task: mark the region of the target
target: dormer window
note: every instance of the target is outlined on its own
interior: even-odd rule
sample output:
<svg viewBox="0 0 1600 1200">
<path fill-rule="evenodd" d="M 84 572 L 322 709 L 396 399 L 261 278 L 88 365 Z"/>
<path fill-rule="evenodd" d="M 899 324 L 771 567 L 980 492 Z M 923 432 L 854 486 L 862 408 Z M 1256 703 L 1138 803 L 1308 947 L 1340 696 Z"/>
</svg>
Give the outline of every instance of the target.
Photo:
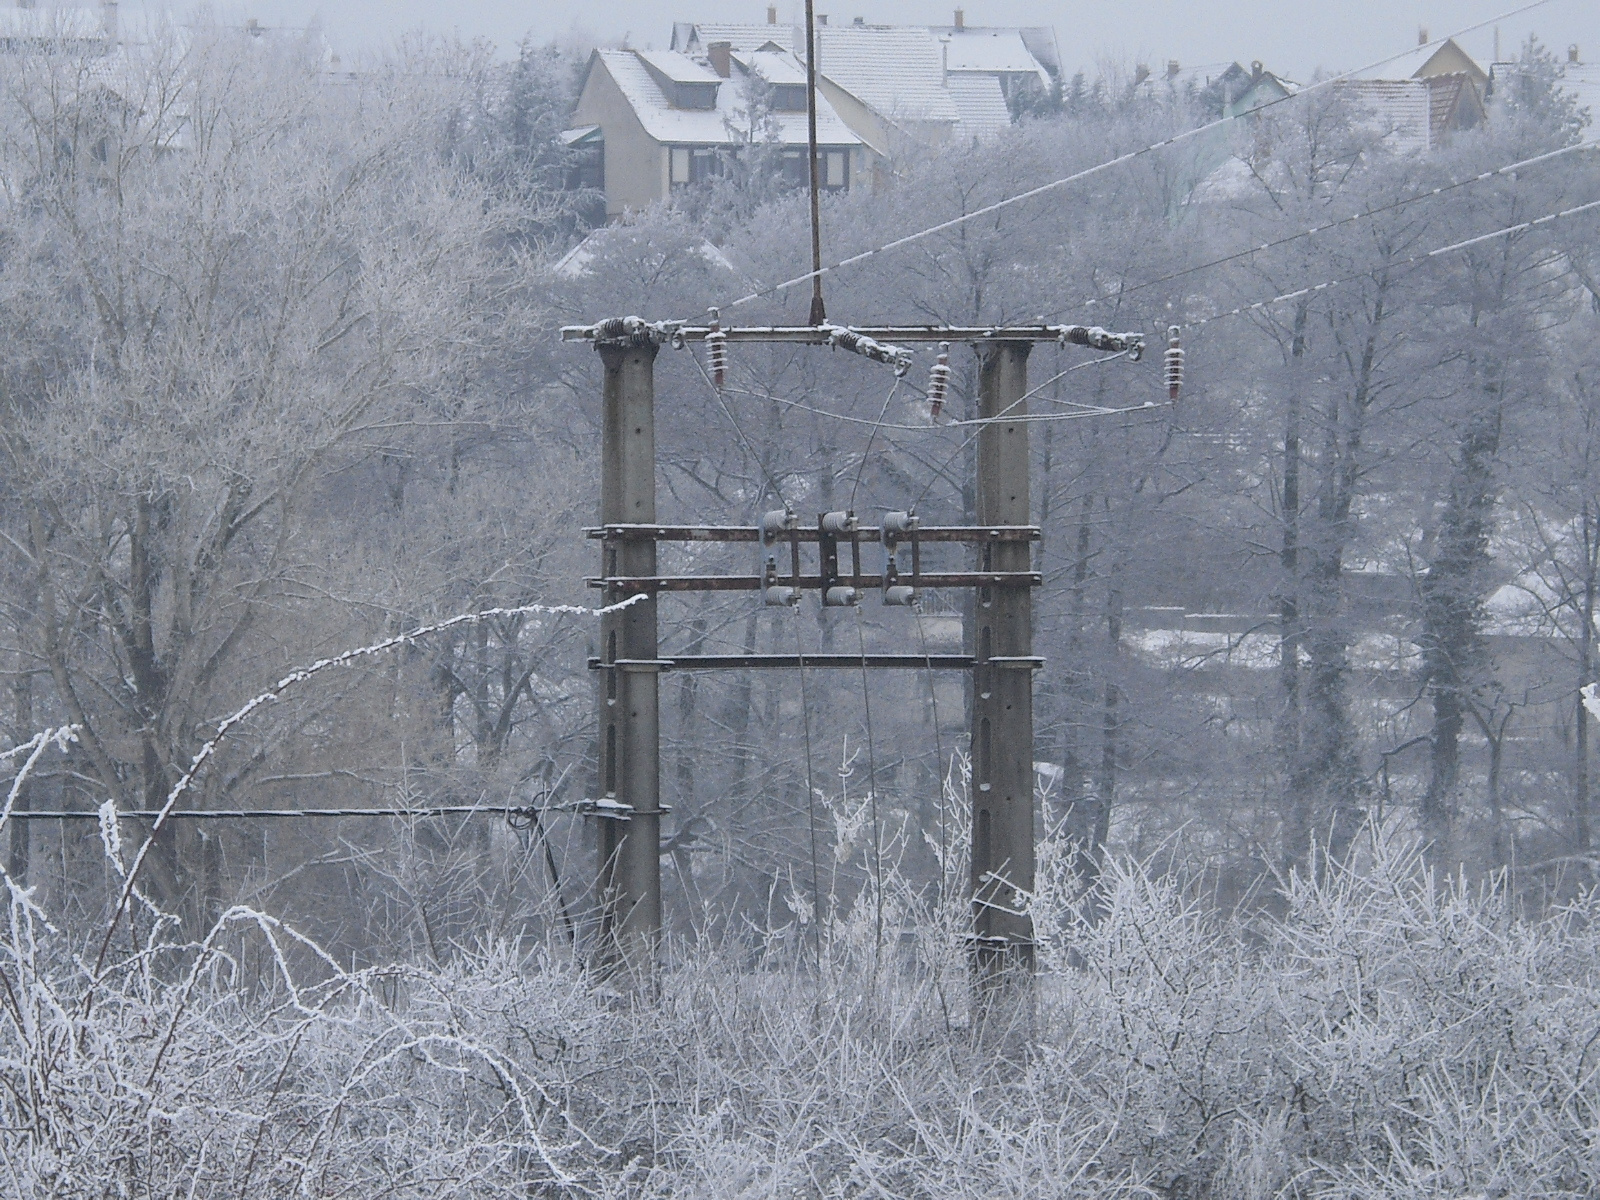
<svg viewBox="0 0 1600 1200">
<path fill-rule="evenodd" d="M 671 106 L 678 109 L 707 111 L 716 109 L 720 77 L 707 67 L 678 52 L 634 51 L 640 62 L 645 66 L 664 97 Z"/>
</svg>

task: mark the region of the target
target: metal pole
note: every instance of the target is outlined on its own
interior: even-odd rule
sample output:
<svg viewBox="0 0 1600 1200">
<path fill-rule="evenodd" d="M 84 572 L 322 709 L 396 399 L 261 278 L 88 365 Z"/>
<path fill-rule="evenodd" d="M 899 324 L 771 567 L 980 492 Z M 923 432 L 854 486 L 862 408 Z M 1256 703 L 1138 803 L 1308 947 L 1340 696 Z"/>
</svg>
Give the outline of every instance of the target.
<svg viewBox="0 0 1600 1200">
<path fill-rule="evenodd" d="M 1033 890 L 1035 872 L 1032 662 L 1032 645 L 1030 588 L 991 587 L 978 590 L 974 611 L 972 694 L 972 891 L 976 938 L 975 962 L 983 976 L 1005 966 L 1031 966 L 1033 959 L 1032 919 L 1019 913 L 1023 898 Z M 998 420 L 981 428 L 978 438 L 976 518 L 979 524 L 1026 525 L 1030 519 L 1028 422 Z M 1026 415 L 1028 341 L 1003 341 L 980 347 L 979 405 L 981 418 Z M 981 571 L 1027 571 L 1031 566 L 1030 543 L 992 541 L 981 546 Z"/>
<path fill-rule="evenodd" d="M 647 599 L 602 618 L 602 676 L 599 757 L 601 794 L 632 808 L 628 820 L 598 820 L 601 961 L 649 978 L 661 930 L 658 679 L 656 598 L 652 590 Z M 653 367 L 658 345 L 645 333 L 597 344 L 604 366 L 604 397 L 601 523 L 651 523 L 656 520 Z M 604 542 L 606 575 L 655 574 L 655 540 L 625 538 Z M 607 591 L 604 598 L 609 605 L 627 597 Z"/>
</svg>

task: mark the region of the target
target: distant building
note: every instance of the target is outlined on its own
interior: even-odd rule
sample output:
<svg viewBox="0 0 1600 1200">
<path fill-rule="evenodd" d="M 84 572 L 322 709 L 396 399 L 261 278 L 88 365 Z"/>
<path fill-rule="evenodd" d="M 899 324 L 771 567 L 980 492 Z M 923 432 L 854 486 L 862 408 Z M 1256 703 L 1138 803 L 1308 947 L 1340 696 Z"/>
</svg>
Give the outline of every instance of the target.
<svg viewBox="0 0 1600 1200">
<path fill-rule="evenodd" d="M 878 172 L 893 171 L 898 160 L 926 149 L 984 138 L 1008 127 L 1013 119 L 1012 99 L 1053 88 L 1060 71 L 1053 32 L 1043 29 L 982 29 L 965 26 L 958 9 L 956 25 L 936 27 L 870 25 L 859 19 L 848 26 L 831 26 L 820 16 L 815 34 L 819 93 L 872 152 Z M 806 51 L 804 30 L 778 22 L 774 5 L 765 24 L 678 22 L 673 27 L 672 48 L 700 60 L 712 44 L 726 40 L 735 51 L 771 48 L 790 51 L 802 65 Z"/>
<path fill-rule="evenodd" d="M 724 170 L 729 156 L 741 147 L 767 143 L 780 154 L 783 173 L 797 185 L 807 182 L 807 123 L 803 72 L 791 55 L 776 46 L 737 50 L 726 40 L 707 45 L 704 63 L 677 51 L 603 50 L 594 52 L 585 70 L 572 127 L 561 136 L 577 160 L 568 182 L 604 189 L 608 218 L 665 199 L 674 189 L 709 181 Z M 818 99 L 818 151 L 823 188 L 844 191 L 866 169 L 861 140 L 824 100 Z M 764 91 L 764 104 L 755 100 Z"/>
<path fill-rule="evenodd" d="M 1399 153 L 1424 152 L 1437 148 L 1454 132 L 1476 127 L 1486 119 L 1485 103 L 1491 76 L 1450 38 L 1437 47 L 1429 47 L 1425 30 L 1420 32 L 1418 48 L 1402 57 L 1335 85 L 1339 94 L 1359 110 L 1364 110 L 1374 127 Z"/>
<path fill-rule="evenodd" d="M 930 31 L 943 47 L 943 64 L 954 80 L 989 77 L 997 82 L 1013 116 L 1038 99 L 1048 96 L 1059 87 L 1061 76 L 1060 53 L 1052 27 L 978 27 L 966 25 L 963 10 L 957 8 L 951 26 L 930 26 Z"/>
<path fill-rule="evenodd" d="M 1561 67 L 1561 85 L 1575 101 L 1580 113 L 1586 114 L 1592 124 L 1600 124 L 1600 63 L 1581 61 L 1579 45 L 1573 44 L 1568 47 L 1565 61 Z M 1491 95 L 1503 88 L 1509 80 L 1527 69 L 1521 61 L 1496 61 L 1491 65 L 1489 91 Z"/>
</svg>

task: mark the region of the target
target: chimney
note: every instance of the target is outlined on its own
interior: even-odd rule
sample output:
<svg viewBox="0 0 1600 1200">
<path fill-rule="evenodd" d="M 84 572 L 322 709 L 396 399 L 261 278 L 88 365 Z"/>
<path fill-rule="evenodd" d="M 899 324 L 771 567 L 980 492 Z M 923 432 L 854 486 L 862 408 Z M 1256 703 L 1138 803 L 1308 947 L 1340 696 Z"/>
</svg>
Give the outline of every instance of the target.
<svg viewBox="0 0 1600 1200">
<path fill-rule="evenodd" d="M 1571 64 L 1578 64 L 1580 60 L 1578 44 L 1575 43 L 1568 46 L 1568 62 Z"/>
<path fill-rule="evenodd" d="M 101 7 L 103 33 L 106 41 L 113 48 L 119 44 L 119 32 L 118 5 L 116 0 L 103 0 Z"/>
<path fill-rule="evenodd" d="M 860 16 L 855 16 L 852 23 L 854 27 L 861 28 L 865 25 L 864 17 Z"/>
<path fill-rule="evenodd" d="M 1178 60 L 1168 60 L 1166 71 L 1166 76 L 1169 81 L 1176 79 L 1180 72 L 1180 65 Z"/>
<path fill-rule="evenodd" d="M 815 15 L 815 22 L 818 27 L 823 27 L 828 25 L 828 15 L 819 13 Z"/>
<path fill-rule="evenodd" d="M 776 4 L 769 4 L 767 11 L 767 23 L 775 26 L 778 22 L 778 10 Z"/>
<path fill-rule="evenodd" d="M 706 49 L 709 63 L 712 69 L 720 78 L 727 79 L 731 77 L 731 41 L 716 41 L 708 44 Z"/>
<path fill-rule="evenodd" d="M 1430 41 L 1429 32 L 1426 27 L 1419 27 L 1418 32 L 1418 46 L 1426 46 Z"/>
<path fill-rule="evenodd" d="M 1252 84 L 1259 82 L 1264 74 L 1264 68 L 1262 63 L 1258 60 L 1252 62 L 1251 67 L 1251 76 Z"/>
<path fill-rule="evenodd" d="M 1146 64 L 1136 64 L 1133 83 L 1136 87 L 1150 77 L 1150 69 Z"/>
<path fill-rule="evenodd" d="M 954 10 L 954 16 L 953 25 L 956 30 L 960 30 L 964 29 L 964 11 L 961 7 Z"/>
</svg>

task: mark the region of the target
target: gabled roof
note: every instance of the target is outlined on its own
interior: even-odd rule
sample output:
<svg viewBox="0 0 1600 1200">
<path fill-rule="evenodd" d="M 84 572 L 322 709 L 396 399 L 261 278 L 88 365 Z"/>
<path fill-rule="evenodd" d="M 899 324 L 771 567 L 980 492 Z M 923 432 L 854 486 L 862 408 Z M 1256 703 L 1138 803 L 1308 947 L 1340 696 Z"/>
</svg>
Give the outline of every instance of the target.
<svg viewBox="0 0 1600 1200">
<path fill-rule="evenodd" d="M 724 81 L 711 73 L 711 79 L 719 83 L 715 109 L 703 110 L 674 108 L 642 58 L 644 52 L 627 50 L 595 50 L 588 71 L 602 65 L 617 85 L 651 138 L 661 143 L 696 145 L 733 145 L 744 140 L 745 119 L 740 112 L 744 105 L 741 75 Z M 860 145 L 860 139 L 842 122 L 823 96 L 818 96 L 818 143 L 831 146 Z M 784 145 L 805 145 L 808 139 L 806 113 L 774 112 L 772 118 L 778 141 Z"/>
<path fill-rule="evenodd" d="M 1009 127 L 1011 123 L 1010 113 L 998 78 L 992 74 L 951 72 L 948 82 L 949 94 L 960 115 L 955 135 L 961 139 L 985 138 Z"/>
<path fill-rule="evenodd" d="M 1438 75 L 1466 72 L 1480 88 L 1488 81 L 1489 76 L 1452 38 L 1446 38 L 1441 44 L 1420 46 L 1382 65 L 1356 73 L 1352 78 L 1362 80 L 1394 80 L 1421 79 Z"/>
<path fill-rule="evenodd" d="M 1020 74 L 1035 75 L 1045 87 L 1052 83 L 1050 74 L 1027 47 L 1019 29 L 934 27 L 930 31 L 941 44 L 949 48 L 945 52 L 948 69 L 952 72 L 977 72 L 995 74 Z"/>
<path fill-rule="evenodd" d="M 817 29 L 818 66 L 820 73 L 891 121 L 957 122 L 961 114 L 945 84 L 941 51 L 928 29 L 919 27 L 829 27 Z"/>
<path fill-rule="evenodd" d="M 1369 126 L 1399 153 L 1425 152 L 1433 143 L 1433 90 L 1426 81 L 1418 79 L 1399 80 L 1351 80 L 1335 84 L 1338 93 L 1355 107 L 1365 111 Z"/>
<path fill-rule="evenodd" d="M 795 30 L 791 25 L 724 22 L 674 22 L 670 49 L 685 53 L 704 53 L 706 47 L 717 42 L 728 42 L 734 52 L 754 52 L 770 42 L 785 50 L 792 50 Z"/>
<path fill-rule="evenodd" d="M 1568 62 L 1561 65 L 1561 82 L 1564 89 L 1575 99 L 1580 110 L 1587 110 L 1593 124 L 1600 127 L 1600 63 L 1578 63 Z M 1491 67 L 1491 75 L 1497 87 L 1509 76 L 1515 76 L 1525 69 L 1520 60 L 1494 62 Z"/>
<path fill-rule="evenodd" d="M 1485 116 L 1481 95 L 1465 72 L 1426 77 L 1422 80 L 1430 89 L 1430 145 L 1437 145 L 1449 133 L 1457 129 L 1470 128 L 1480 123 Z"/>
<path fill-rule="evenodd" d="M 1592 122 L 1600 126 L 1600 63 L 1567 63 L 1563 70 L 1563 85 L 1576 98 L 1579 108 L 1587 110 Z"/>
<path fill-rule="evenodd" d="M 803 85 L 807 82 L 805 69 L 793 56 L 785 52 L 760 50 L 752 52 L 734 52 L 734 59 L 746 70 L 754 70 L 770 83 L 777 85 Z"/>
<path fill-rule="evenodd" d="M 966 37 L 976 35 L 1015 35 L 1022 43 L 1028 55 L 1053 78 L 1061 73 L 1060 56 L 1053 27 L 1047 26 L 1025 27 L 1004 27 L 936 25 L 928 27 L 937 39 L 949 36 Z M 993 67 L 988 69 L 1006 73 L 1016 70 L 1027 70 L 1027 67 Z"/>
<path fill-rule="evenodd" d="M 673 83 L 710 84 L 721 84 L 721 78 L 714 71 L 685 54 L 672 51 L 634 50 L 634 54 Z"/>
</svg>

